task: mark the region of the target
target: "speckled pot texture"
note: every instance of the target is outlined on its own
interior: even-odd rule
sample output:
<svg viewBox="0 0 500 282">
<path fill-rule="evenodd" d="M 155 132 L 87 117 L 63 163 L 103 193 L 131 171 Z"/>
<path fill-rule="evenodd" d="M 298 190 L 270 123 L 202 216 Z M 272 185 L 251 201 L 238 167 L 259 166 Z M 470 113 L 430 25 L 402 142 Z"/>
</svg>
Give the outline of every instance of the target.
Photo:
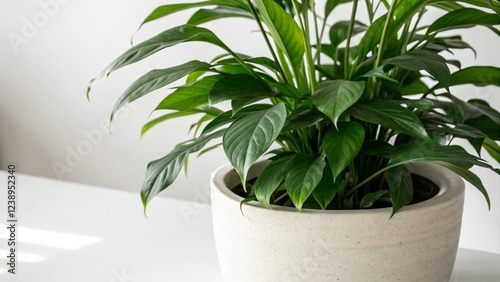
<svg viewBox="0 0 500 282">
<path fill-rule="evenodd" d="M 431 199 L 414 205 L 404 207 L 390 220 L 391 209 L 327 211 L 315 210 L 305 210 L 299 214 L 295 209 L 275 206 L 272 211 L 262 207 L 255 203 L 249 203 L 243 206 L 243 215 L 240 211 L 240 197 L 230 191 L 239 181 L 237 174 L 229 165 L 219 168 L 211 178 L 213 221 L 217 252 L 223 274 L 227 282 L 302 281 L 361 281 L 419 281 L 448 281 L 452 272 L 458 246 L 463 208 L 464 188 L 463 180 L 450 171 L 435 164 L 421 164 L 410 167 L 413 171 L 434 181 L 440 188 L 439 194 Z M 250 178 L 257 176 L 266 164 L 261 162 L 253 167 L 250 173 Z"/>
</svg>

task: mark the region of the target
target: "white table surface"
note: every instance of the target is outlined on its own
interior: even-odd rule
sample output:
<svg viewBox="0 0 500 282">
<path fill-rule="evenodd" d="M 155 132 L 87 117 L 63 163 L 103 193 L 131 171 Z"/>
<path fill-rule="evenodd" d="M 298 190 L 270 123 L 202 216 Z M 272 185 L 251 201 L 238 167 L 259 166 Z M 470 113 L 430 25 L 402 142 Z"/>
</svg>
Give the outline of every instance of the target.
<svg viewBox="0 0 500 282">
<path fill-rule="evenodd" d="M 0 170 L 0 247 L 0 281 L 32 282 L 89 282 L 103 282 L 204 281 L 222 281 L 214 245 L 211 221 L 210 205 L 160 197 L 154 198 L 148 210 L 148 219 L 143 214 L 139 194 L 64 182 L 21 174 L 17 174 L 17 220 L 17 259 L 16 276 L 8 273 L 6 267 L 7 245 L 7 173 Z M 464 249 L 460 249 L 451 282 L 500 282 L 500 255 Z"/>
</svg>

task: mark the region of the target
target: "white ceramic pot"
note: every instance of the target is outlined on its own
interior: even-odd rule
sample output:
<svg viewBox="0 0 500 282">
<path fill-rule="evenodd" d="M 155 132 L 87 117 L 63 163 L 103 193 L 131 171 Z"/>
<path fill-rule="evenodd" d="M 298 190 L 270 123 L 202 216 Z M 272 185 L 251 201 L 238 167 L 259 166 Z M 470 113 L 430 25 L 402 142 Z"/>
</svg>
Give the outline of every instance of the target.
<svg viewBox="0 0 500 282">
<path fill-rule="evenodd" d="M 326 211 L 316 210 L 304 210 L 302 214 L 291 208 L 274 206 L 272 211 L 262 207 L 256 202 L 247 203 L 243 207 L 244 216 L 240 211 L 240 198 L 229 189 L 239 184 L 239 178 L 234 170 L 228 165 L 219 168 L 211 178 L 213 222 L 217 252 L 223 274 L 227 282 L 302 281 L 406 281 L 430 282 L 435 281 L 448 281 L 452 272 L 458 246 L 463 208 L 464 190 L 464 182 L 459 176 L 436 164 L 427 163 L 411 166 L 412 171 L 433 180 L 440 188 L 438 195 L 424 202 L 404 207 L 390 220 L 391 209 Z M 259 174 L 267 163 L 261 162 L 252 168 L 249 179 Z"/>
</svg>

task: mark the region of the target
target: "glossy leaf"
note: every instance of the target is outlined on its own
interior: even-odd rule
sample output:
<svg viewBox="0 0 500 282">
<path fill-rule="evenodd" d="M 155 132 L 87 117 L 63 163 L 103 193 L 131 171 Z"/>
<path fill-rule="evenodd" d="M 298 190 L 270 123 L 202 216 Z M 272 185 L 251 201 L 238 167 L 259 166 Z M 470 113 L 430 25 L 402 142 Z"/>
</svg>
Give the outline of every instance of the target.
<svg viewBox="0 0 500 282">
<path fill-rule="evenodd" d="M 352 107 L 350 111 L 353 116 L 363 121 L 381 125 L 388 128 L 401 132 L 420 139 L 428 139 L 429 137 L 424 127 L 416 115 L 411 111 L 398 105 L 389 103 L 383 100 L 367 100 L 358 103 Z"/>
<path fill-rule="evenodd" d="M 286 155 L 274 160 L 266 166 L 252 187 L 253 187 L 257 200 L 265 207 L 271 209 L 270 203 L 270 199 L 272 195 L 279 187 L 284 181 L 286 176 L 295 160 L 295 153 L 290 155 Z"/>
<path fill-rule="evenodd" d="M 178 12 L 189 9 L 194 8 L 206 6 L 213 6 L 217 5 L 244 9 L 248 8 L 243 1 L 233 0 L 211 0 L 207 1 L 198 2 L 190 3 L 185 3 L 171 4 L 163 5 L 158 7 L 150 14 L 146 18 L 141 25 L 141 26 L 147 23 Z"/>
<path fill-rule="evenodd" d="M 253 18 L 249 12 L 239 9 L 219 7 L 212 9 L 201 9 L 194 13 L 188 21 L 187 24 L 197 25 L 219 19 L 235 17 L 253 19 Z"/>
<path fill-rule="evenodd" d="M 192 42 L 194 41 L 210 43 L 219 47 L 231 53 L 232 51 L 211 31 L 207 29 L 191 25 L 182 25 L 170 29 L 163 32 L 131 48 L 116 59 L 97 77 L 90 82 L 87 92 L 87 98 L 91 90 L 102 78 L 110 74 L 110 73 L 123 67 L 142 60 L 163 49 L 185 42 Z"/>
<path fill-rule="evenodd" d="M 323 158 L 319 157 L 319 158 L 303 153 L 298 153 L 295 158 L 295 160 L 286 177 L 285 182 L 285 186 L 289 196 L 295 206 L 299 212 L 302 212 L 302 207 L 304 203 L 309 197 L 313 191 L 321 181 L 326 163 Z"/>
<path fill-rule="evenodd" d="M 153 161 L 148 164 L 146 175 L 141 190 L 141 198 L 145 209 L 150 200 L 156 195 L 172 184 L 182 168 L 189 154 L 198 151 L 204 147 L 207 143 L 213 139 L 221 137 L 224 133 L 224 129 L 209 135 L 196 139 L 192 142 L 186 143 L 176 148 L 166 156 L 157 160 Z"/>
<path fill-rule="evenodd" d="M 305 52 L 305 48 L 303 34 L 301 30 L 294 19 L 273 0 L 254 0 L 268 29 L 278 48 L 284 53 L 291 63 L 297 74 L 301 66 L 303 57 Z"/>
<path fill-rule="evenodd" d="M 141 131 L 141 135 L 143 135 L 153 127 L 165 121 L 175 118 L 182 117 L 195 114 L 203 113 L 203 111 L 197 109 L 193 109 L 191 110 L 177 111 L 175 112 L 166 114 L 154 119 L 150 121 L 142 127 Z"/>
<path fill-rule="evenodd" d="M 263 155 L 275 140 L 280 133 L 286 119 L 286 111 L 284 103 L 280 103 L 266 110 L 254 112 L 250 115 L 244 115 L 232 123 L 226 131 L 223 138 L 223 146 L 227 157 L 239 175 L 244 188 L 246 187 L 246 180 L 247 172 L 250 167 L 259 157 Z"/>
<path fill-rule="evenodd" d="M 381 78 L 387 80 L 397 83 L 398 83 L 398 81 L 391 77 L 384 71 L 383 66 L 382 66 L 368 72 L 361 76 L 362 77 L 368 78 L 373 77 Z"/>
<path fill-rule="evenodd" d="M 218 116 L 208 124 L 205 127 L 202 132 L 202 135 L 209 133 L 220 127 L 230 123 L 234 121 L 238 118 L 244 115 L 252 112 L 265 110 L 269 109 L 272 105 L 264 104 L 255 104 L 242 109 L 238 113 L 234 114 L 232 110 L 231 111 L 227 111 L 223 113 Z"/>
<path fill-rule="evenodd" d="M 450 77 L 451 75 L 445 59 L 439 55 L 433 52 L 429 51 L 415 51 L 409 52 L 383 61 L 384 64 L 389 64 L 413 71 L 418 71 L 425 70 L 437 80 L 441 83 L 440 84 L 446 87 L 450 85 Z"/>
<path fill-rule="evenodd" d="M 274 95 L 270 88 L 266 85 L 252 76 L 245 74 L 233 74 L 225 77 L 219 80 L 211 89 L 209 95 L 209 103 L 213 105 L 227 100 L 234 100 L 248 98 L 253 98 L 260 97 L 258 98 L 270 97 Z"/>
<path fill-rule="evenodd" d="M 472 84 L 478 86 L 484 86 L 493 85 L 500 86 L 500 67 L 484 66 L 474 66 L 472 67 L 464 68 L 452 74 L 450 80 L 450 86 L 460 85 L 467 84 Z"/>
<path fill-rule="evenodd" d="M 354 159 L 363 145 L 365 134 L 363 126 L 355 122 L 343 122 L 338 124 L 338 131 L 334 128 L 330 128 L 327 132 L 322 142 L 322 147 L 327 157 L 332 170 L 333 178 L 336 179 L 341 173 Z"/>
<path fill-rule="evenodd" d="M 404 166 L 399 166 L 388 170 L 387 177 L 387 181 L 392 204 L 392 212 L 391 217 L 404 206 L 408 204 L 412 201 L 413 197 L 413 181 L 411 175 L 405 170 Z"/>
<path fill-rule="evenodd" d="M 113 120 L 116 115 L 125 105 L 142 97 L 147 94 L 170 84 L 184 77 L 195 70 L 207 69 L 211 66 L 206 63 L 198 61 L 191 61 L 189 62 L 178 66 L 165 69 L 151 71 L 134 82 L 122 95 L 116 102 L 112 111 L 111 120 Z"/>
<path fill-rule="evenodd" d="M 208 76 L 190 84 L 178 87 L 177 89 L 160 102 L 156 109 L 156 110 L 167 109 L 178 110 L 182 110 L 191 109 L 198 106 L 208 104 L 208 99 L 209 93 L 212 88 L 222 77 L 221 75 L 216 75 L 214 76 Z"/>
<path fill-rule="evenodd" d="M 327 163 L 323 171 L 323 175 L 321 180 L 317 187 L 313 190 L 312 195 L 324 211 L 331 202 L 341 187 L 342 185 L 342 177 L 340 174 L 335 180 L 333 177 L 332 171 L 328 163 Z"/>
<path fill-rule="evenodd" d="M 493 159 L 495 159 L 499 164 L 500 162 L 500 147 L 495 141 L 488 138 L 484 140 L 483 146 L 485 149 Z"/>
<path fill-rule="evenodd" d="M 429 26 L 427 33 L 430 34 L 436 32 L 441 32 L 452 29 L 474 27 L 472 26 L 479 25 L 492 26 L 500 24 L 500 18 L 498 15 L 489 13 L 479 10 L 476 8 L 464 8 L 458 10 L 452 11 L 444 15 Z"/>
<path fill-rule="evenodd" d="M 327 80 L 321 83 L 317 86 L 312 96 L 312 100 L 317 109 L 327 115 L 333 122 L 335 126 L 341 114 L 354 104 L 362 96 L 365 85 L 365 81 L 332 80 L 334 81 Z"/>
<path fill-rule="evenodd" d="M 368 208 L 372 207 L 375 202 L 376 202 L 381 198 L 385 196 L 390 193 L 386 190 L 379 190 L 381 191 L 371 192 L 373 193 L 368 193 L 364 196 L 363 197 L 360 202 L 360 207 L 363 208 Z"/>
</svg>

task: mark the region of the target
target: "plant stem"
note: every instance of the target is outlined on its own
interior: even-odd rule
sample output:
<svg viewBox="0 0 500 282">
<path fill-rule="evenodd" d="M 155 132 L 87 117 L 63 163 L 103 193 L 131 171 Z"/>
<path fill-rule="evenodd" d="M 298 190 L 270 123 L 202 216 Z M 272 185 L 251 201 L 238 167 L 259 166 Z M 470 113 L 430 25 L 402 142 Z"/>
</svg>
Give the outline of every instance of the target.
<svg viewBox="0 0 500 282">
<path fill-rule="evenodd" d="M 278 67 L 278 70 L 283 80 L 288 83 L 288 80 L 279 61 L 266 33 L 264 28 L 261 22 L 253 4 L 252 4 L 251 0 L 247 0 L 247 2 L 250 8 L 250 10 L 256 21 L 267 45 L 269 50 L 270 50 L 272 56 Z"/>
<path fill-rule="evenodd" d="M 345 54 L 344 61 L 344 77 L 345 79 L 349 79 L 351 75 L 350 72 L 351 71 L 350 66 L 350 46 L 352 34 L 356 17 L 358 0 L 353 0 L 353 5 L 350 22 L 349 24 L 347 38 Z"/>
<path fill-rule="evenodd" d="M 381 62 L 383 55 L 388 35 L 388 31 L 391 20 L 394 14 L 396 3 L 397 5 L 397 0 L 393 0 L 391 5 L 387 14 L 387 16 L 382 33 L 381 39 L 379 45 L 376 61 L 375 61 L 373 69 L 377 69 L 379 66 Z"/>
</svg>

